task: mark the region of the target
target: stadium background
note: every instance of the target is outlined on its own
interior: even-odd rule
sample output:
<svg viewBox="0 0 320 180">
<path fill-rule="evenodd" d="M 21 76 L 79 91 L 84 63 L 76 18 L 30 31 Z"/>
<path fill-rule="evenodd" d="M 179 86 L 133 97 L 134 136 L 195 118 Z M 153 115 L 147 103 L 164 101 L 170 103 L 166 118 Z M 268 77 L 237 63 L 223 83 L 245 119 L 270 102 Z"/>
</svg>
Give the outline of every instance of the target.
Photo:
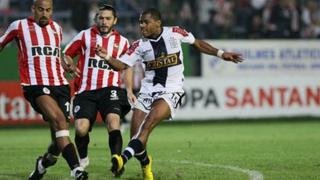
<svg viewBox="0 0 320 180">
<path fill-rule="evenodd" d="M 76 33 L 91 26 L 94 15 L 100 5 L 105 3 L 112 4 L 118 11 L 119 20 L 116 29 L 128 37 L 131 42 L 139 37 L 138 17 L 140 12 L 147 7 L 157 7 L 163 14 L 164 25 L 178 25 L 192 32 L 196 37 L 209 40 L 212 44 L 223 49 L 241 52 L 246 60 L 243 64 L 237 66 L 226 63 L 221 63 L 218 59 L 200 54 L 188 45 L 184 46 L 185 60 L 186 89 L 187 95 L 177 116 L 179 120 L 248 119 L 254 118 L 295 117 L 299 116 L 316 118 L 320 116 L 319 108 L 320 104 L 320 40 L 320 2 L 316 0 L 203 0 L 196 1 L 190 0 L 150 0 L 146 1 L 138 0 L 127 1 L 123 0 L 106 1 L 88 0 L 54 0 L 54 19 L 61 24 L 64 30 L 64 44 L 68 42 Z M 11 43 L 1 54 L 0 69 L 0 125 L 25 124 L 36 124 L 41 123 L 40 117 L 34 112 L 22 97 L 17 68 L 17 50 L 15 44 Z M 10 22 L 30 15 L 31 0 L 0 0 L 0 34 L 3 34 Z"/>
</svg>

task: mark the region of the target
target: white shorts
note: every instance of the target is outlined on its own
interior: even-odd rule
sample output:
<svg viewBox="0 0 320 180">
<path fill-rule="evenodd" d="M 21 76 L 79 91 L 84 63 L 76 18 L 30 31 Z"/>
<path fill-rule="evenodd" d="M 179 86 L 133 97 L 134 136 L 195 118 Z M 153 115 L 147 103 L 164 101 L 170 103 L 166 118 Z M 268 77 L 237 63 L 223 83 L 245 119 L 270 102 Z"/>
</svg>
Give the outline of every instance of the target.
<svg viewBox="0 0 320 180">
<path fill-rule="evenodd" d="M 176 92 L 172 93 L 160 92 L 156 92 L 154 93 L 147 94 L 145 93 L 139 93 L 137 102 L 134 106 L 134 108 L 136 108 L 146 113 L 149 113 L 151 109 L 151 106 L 153 102 L 159 99 L 164 99 L 167 103 L 169 106 L 171 112 L 170 115 L 170 120 L 174 118 L 176 110 L 181 104 L 181 101 L 184 95 L 184 92 Z"/>
</svg>

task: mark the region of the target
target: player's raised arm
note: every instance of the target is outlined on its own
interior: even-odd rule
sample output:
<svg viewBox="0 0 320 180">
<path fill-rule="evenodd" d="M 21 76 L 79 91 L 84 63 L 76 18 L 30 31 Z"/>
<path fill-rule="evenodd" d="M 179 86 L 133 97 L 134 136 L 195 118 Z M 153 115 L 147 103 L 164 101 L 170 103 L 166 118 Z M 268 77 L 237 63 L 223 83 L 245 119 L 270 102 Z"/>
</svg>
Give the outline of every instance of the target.
<svg viewBox="0 0 320 180">
<path fill-rule="evenodd" d="M 107 54 L 107 51 L 105 49 L 98 45 L 95 50 L 96 54 L 102 58 L 106 60 L 107 60 L 108 64 L 115 70 L 118 71 L 123 70 L 128 68 L 128 66 L 124 63 L 120 61 L 115 58 L 114 58 Z"/>
<path fill-rule="evenodd" d="M 2 51 L 5 46 L 15 38 L 18 34 L 18 28 L 20 21 L 17 20 L 10 24 L 10 25 L 6 31 L 0 38 L 0 52 Z"/>
<path fill-rule="evenodd" d="M 216 48 L 212 46 L 208 43 L 202 40 L 196 39 L 193 45 L 193 46 L 201 52 L 207 54 L 219 57 L 224 60 L 226 61 L 230 61 L 236 63 L 242 62 L 243 60 L 241 56 L 241 54 L 232 52 L 225 52 L 222 50 Z"/>
</svg>

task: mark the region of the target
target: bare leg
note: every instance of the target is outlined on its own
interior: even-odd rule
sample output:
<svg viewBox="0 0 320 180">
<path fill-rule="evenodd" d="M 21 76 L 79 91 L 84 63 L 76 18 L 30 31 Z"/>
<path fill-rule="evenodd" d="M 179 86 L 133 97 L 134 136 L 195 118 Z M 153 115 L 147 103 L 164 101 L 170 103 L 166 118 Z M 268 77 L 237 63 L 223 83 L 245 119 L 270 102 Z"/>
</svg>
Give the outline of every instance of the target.
<svg viewBox="0 0 320 180">
<path fill-rule="evenodd" d="M 63 156 L 66 160 L 71 170 L 75 169 L 75 168 L 79 167 L 79 164 L 77 155 L 74 146 L 71 142 L 69 138 L 68 123 L 66 122 L 66 118 L 55 100 L 51 97 L 47 95 L 43 95 L 36 98 L 36 103 L 37 105 L 40 109 L 42 113 L 49 121 L 51 129 L 55 132 L 57 145 Z"/>
</svg>

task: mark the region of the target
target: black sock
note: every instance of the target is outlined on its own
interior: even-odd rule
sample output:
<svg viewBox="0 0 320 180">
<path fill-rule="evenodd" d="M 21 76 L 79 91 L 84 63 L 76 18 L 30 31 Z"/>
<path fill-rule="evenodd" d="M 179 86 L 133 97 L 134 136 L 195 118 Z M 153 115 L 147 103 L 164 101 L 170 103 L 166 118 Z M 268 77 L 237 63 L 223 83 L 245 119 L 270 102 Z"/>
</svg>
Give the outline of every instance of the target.
<svg viewBox="0 0 320 180">
<path fill-rule="evenodd" d="M 138 154 L 142 152 L 143 150 L 143 146 L 142 142 L 138 139 L 132 139 L 129 143 L 128 145 L 122 154 L 123 155 L 121 155 L 124 162 L 125 164 L 134 154 Z"/>
<path fill-rule="evenodd" d="M 55 131 L 51 128 L 50 127 L 50 132 L 51 140 L 52 140 L 47 149 L 47 152 L 43 155 L 42 162 L 43 167 L 46 168 L 50 166 L 52 166 L 57 162 L 58 156 L 59 156 L 61 152 L 57 144 L 55 135 Z"/>
<path fill-rule="evenodd" d="M 58 156 L 57 157 L 59 156 L 61 151 L 60 151 L 56 141 L 54 141 L 56 140 L 52 141 L 50 145 L 48 146 L 47 153 L 49 153 L 54 156 Z"/>
<path fill-rule="evenodd" d="M 120 130 L 114 130 L 109 133 L 109 146 L 111 153 L 111 155 L 115 154 L 119 155 L 121 154 L 123 142 Z"/>
<path fill-rule="evenodd" d="M 56 164 L 58 157 L 51 154 L 47 152 L 48 153 L 45 153 L 42 159 L 42 164 L 44 168 L 48 168 L 50 166 L 54 166 L 52 165 Z"/>
<path fill-rule="evenodd" d="M 66 145 L 62 151 L 62 155 L 67 162 L 71 170 L 72 170 L 77 167 L 79 167 L 79 163 L 75 148 L 73 144 L 71 143 L 70 142 L 67 146 Z"/>
<path fill-rule="evenodd" d="M 82 137 L 76 134 L 75 137 L 75 142 L 80 158 L 82 159 L 86 157 L 87 157 L 88 153 L 88 145 L 90 141 L 89 133 L 86 134 L 86 135 Z"/>
<path fill-rule="evenodd" d="M 149 164 L 149 159 L 147 155 L 147 151 L 145 149 L 144 151 L 138 154 L 135 154 L 135 157 L 139 160 L 141 165 L 144 166 L 148 164 Z"/>
<path fill-rule="evenodd" d="M 43 155 L 42 162 L 43 167 L 48 168 L 46 167 L 53 166 L 57 161 L 58 157 L 60 153 L 60 151 L 57 145 L 56 141 L 52 141 L 49 146 L 46 153 Z"/>
</svg>

